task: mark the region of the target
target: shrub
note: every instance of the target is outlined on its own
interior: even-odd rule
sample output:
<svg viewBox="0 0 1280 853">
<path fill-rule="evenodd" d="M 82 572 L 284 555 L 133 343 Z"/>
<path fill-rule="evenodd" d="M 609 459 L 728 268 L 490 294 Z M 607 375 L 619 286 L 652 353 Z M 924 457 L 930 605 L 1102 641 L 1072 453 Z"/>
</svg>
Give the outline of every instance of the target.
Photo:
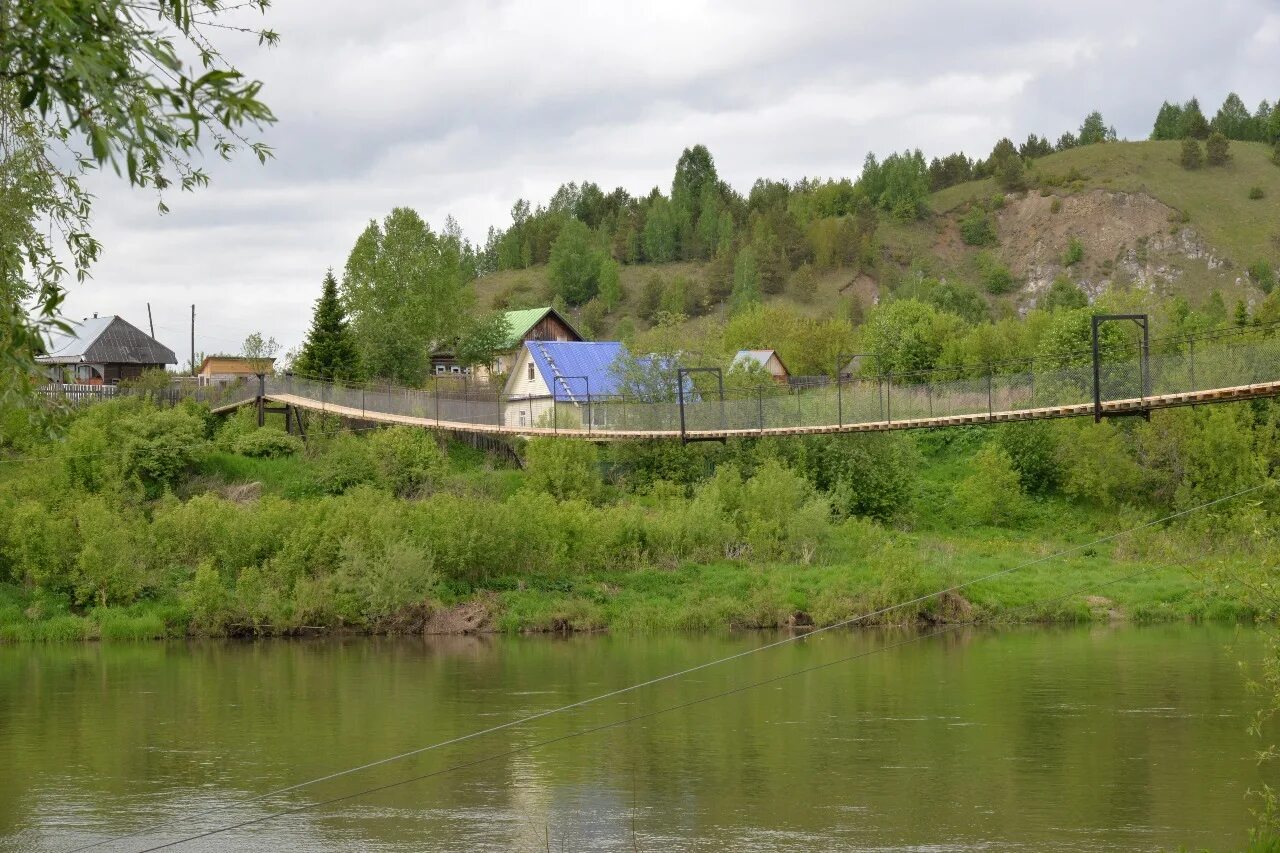
<svg viewBox="0 0 1280 853">
<path fill-rule="evenodd" d="M 975 246 L 993 245 L 996 241 L 996 233 L 990 217 L 981 207 L 973 206 L 960 221 L 960 231 L 963 242 L 968 245 Z"/>
<path fill-rule="evenodd" d="M 526 450 L 525 466 L 526 482 L 531 489 L 544 492 L 560 500 L 574 499 L 595 500 L 599 495 L 601 483 L 596 447 L 590 443 L 564 439 L 540 437 L 529 440 Z"/>
<path fill-rule="evenodd" d="M 978 265 L 983 284 L 988 293 L 995 295 L 1007 293 L 1015 289 L 1015 283 L 1009 268 L 991 254 L 984 252 L 978 256 Z"/>
<path fill-rule="evenodd" d="M 919 456 L 913 441 L 904 435 L 890 434 L 805 438 L 798 446 L 796 466 L 818 489 L 829 494 L 834 511 L 840 516 L 864 516 L 888 521 L 907 510 L 915 487 Z"/>
<path fill-rule="evenodd" d="M 1214 131 L 1207 139 L 1205 145 L 1205 162 L 1211 166 L 1223 166 L 1230 160 L 1229 141 L 1225 135 L 1218 131 Z"/>
<path fill-rule="evenodd" d="M 240 455 L 257 458 L 280 458 L 294 455 L 301 452 L 304 446 L 300 439 L 274 429 L 263 428 L 237 437 L 234 441 L 233 450 Z"/>
<path fill-rule="evenodd" d="M 1275 286 L 1276 282 L 1275 270 L 1270 262 L 1265 259 L 1259 259 L 1251 264 L 1248 269 L 1248 275 L 1265 293 L 1269 294 Z"/>
<path fill-rule="evenodd" d="M 1184 169 L 1192 170 L 1200 168 L 1203 164 L 1204 160 L 1203 152 L 1200 145 L 1196 139 L 1189 137 L 1183 140 L 1181 148 L 1179 161 Z"/>
<path fill-rule="evenodd" d="M 1068 267 L 1073 266 L 1081 262 L 1084 257 L 1084 249 L 1082 241 L 1078 238 L 1073 236 L 1069 240 L 1067 248 L 1064 253 L 1063 258 L 1063 265 Z"/>
<path fill-rule="evenodd" d="M 1060 309 L 1072 310 L 1087 307 L 1088 303 L 1087 295 L 1065 275 L 1059 275 L 1053 282 L 1041 306 L 1046 310 L 1052 311 Z"/>
<path fill-rule="evenodd" d="M 1060 198 L 1056 197 L 1050 203 L 1050 214 L 1056 214 L 1060 212 L 1062 207 L 1062 203 Z"/>
<path fill-rule="evenodd" d="M 1280 141 L 1277 141 L 1273 149 L 1271 160 L 1274 165 L 1280 166 Z"/>
<path fill-rule="evenodd" d="M 1264 198 L 1265 194 L 1263 188 L 1255 185 L 1251 187 L 1248 194 L 1248 198 L 1252 200 L 1259 200 Z"/>
<path fill-rule="evenodd" d="M 359 485 L 376 485 L 380 483 L 379 471 L 368 444 L 356 436 L 347 434 L 338 436 L 329 441 L 317 461 L 316 468 L 316 486 L 325 493 L 337 496 Z"/>
<path fill-rule="evenodd" d="M 986 445 L 973 459 L 974 472 L 956 485 L 953 495 L 953 508 L 957 515 L 973 524 L 986 525 L 1015 524 L 1026 517 L 1028 506 L 1019 475 L 1008 452 L 1000 445 Z"/>
<path fill-rule="evenodd" d="M 398 496 L 409 497 L 423 494 L 445 474 L 447 459 L 431 432 L 407 426 L 396 426 L 373 432 L 368 438 L 370 449 L 380 473 L 380 480 Z"/>
<path fill-rule="evenodd" d="M 1054 424 L 1046 421 L 1027 421 L 1006 424 L 999 427 L 996 433 L 997 442 L 1006 454 L 1017 473 L 1022 487 L 1026 492 L 1034 494 L 1047 494 L 1053 492 L 1060 483 L 1061 476 L 1057 456 L 1057 435 Z"/>
</svg>

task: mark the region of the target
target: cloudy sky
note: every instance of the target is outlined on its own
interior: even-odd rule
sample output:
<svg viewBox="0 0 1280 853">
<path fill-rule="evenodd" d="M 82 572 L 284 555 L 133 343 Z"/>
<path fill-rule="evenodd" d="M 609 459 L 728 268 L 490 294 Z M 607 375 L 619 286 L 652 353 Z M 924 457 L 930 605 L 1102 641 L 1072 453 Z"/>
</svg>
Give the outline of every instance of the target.
<svg viewBox="0 0 1280 853">
<path fill-rule="evenodd" d="M 634 3 L 378 0 L 275 0 L 264 22 L 281 34 L 281 45 L 269 50 L 229 32 L 220 43 L 242 69 L 265 82 L 264 97 L 280 120 L 263 135 L 278 156 L 264 167 L 246 156 L 231 164 L 210 163 L 211 187 L 166 198 L 173 212 L 159 217 L 152 194 L 125 189 L 116 178 L 95 178 L 97 233 L 106 246 L 92 282 L 73 289 L 67 314 L 117 313 L 145 329 L 147 301 L 154 310 L 157 336 L 187 360 L 190 304 L 196 303 L 196 350 L 236 351 L 247 333 L 258 330 L 291 348 L 303 338 L 325 268 L 341 269 L 351 244 L 367 222 L 402 204 L 415 208 L 435 227 L 451 212 L 471 237 L 481 239 L 490 224 L 505 227 L 515 198 L 544 202 L 561 182 L 587 179 L 641 193 L 659 184 L 667 191 L 680 149 L 698 141 L 709 145 L 722 177 L 744 192 L 756 177 L 855 176 L 866 153 L 920 146 L 928 156 L 959 150 L 983 156 L 1000 135 L 1020 140 L 1032 131 L 1055 138 L 1096 107 L 1124 138 L 1144 138 L 1161 100 L 1199 96 L 1210 114 L 1232 89 L 1250 105 L 1280 98 L 1280 4 L 1275 1 L 1081 0 L 1065 3 L 828 0 L 824 2 L 662 0 Z"/>
</svg>

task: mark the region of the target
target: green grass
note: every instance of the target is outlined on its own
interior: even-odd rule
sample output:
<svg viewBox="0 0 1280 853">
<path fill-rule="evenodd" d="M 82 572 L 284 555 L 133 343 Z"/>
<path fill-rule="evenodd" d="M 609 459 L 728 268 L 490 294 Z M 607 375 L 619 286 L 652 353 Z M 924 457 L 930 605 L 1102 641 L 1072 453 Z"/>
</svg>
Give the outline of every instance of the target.
<svg viewBox="0 0 1280 853">
<path fill-rule="evenodd" d="M 1271 160 L 1271 148 L 1259 142 L 1231 142 L 1232 160 L 1224 166 L 1189 171 L 1178 165 L 1180 142 L 1141 141 L 1084 146 L 1037 159 L 1030 171 L 1034 176 L 1066 176 L 1073 168 L 1083 175 L 1082 189 L 1105 189 L 1130 192 L 1143 192 L 1190 216 L 1189 224 L 1202 234 L 1210 246 L 1242 267 L 1258 258 L 1280 255 L 1280 170 Z M 931 205 L 937 213 L 948 213 L 973 200 L 989 198 L 996 189 L 992 179 L 956 185 L 933 195 Z M 1249 190 L 1256 185 L 1264 191 L 1263 199 L 1249 199 Z"/>
<path fill-rule="evenodd" d="M 264 493 L 290 498 L 301 498 L 319 493 L 314 480 L 314 467 L 301 456 L 274 458 L 253 458 L 227 452 L 213 452 L 202 464 L 196 474 L 234 485 L 261 482 Z"/>
</svg>

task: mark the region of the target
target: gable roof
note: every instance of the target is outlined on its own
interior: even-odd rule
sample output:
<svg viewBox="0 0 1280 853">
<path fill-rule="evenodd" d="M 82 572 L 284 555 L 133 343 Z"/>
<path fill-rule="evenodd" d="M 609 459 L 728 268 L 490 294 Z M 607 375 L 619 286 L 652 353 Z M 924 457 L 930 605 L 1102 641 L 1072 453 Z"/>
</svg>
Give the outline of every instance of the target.
<svg viewBox="0 0 1280 853">
<path fill-rule="evenodd" d="M 136 327 L 119 317 L 113 315 L 106 317 L 92 317 L 71 325 L 71 334 L 52 333 L 45 354 L 36 357 L 36 362 L 44 364 L 107 363 L 136 364 L 177 364 L 176 354 Z"/>
<path fill-rule="evenodd" d="M 519 348 L 524 337 L 529 331 L 549 314 L 553 315 L 581 340 L 582 336 L 574 326 L 561 314 L 553 307 L 548 306 L 537 308 L 512 310 L 506 311 L 504 315 L 508 325 L 509 335 L 504 348 L 515 349 Z"/>
<path fill-rule="evenodd" d="M 789 372 L 785 364 L 773 349 L 767 350 L 741 350 L 735 355 L 731 367 L 742 366 L 747 366 L 754 363 L 766 369 L 770 358 L 776 357 L 784 372 Z"/>
<path fill-rule="evenodd" d="M 622 381 L 614 368 L 619 359 L 627 354 L 626 346 L 620 342 L 594 342 L 526 341 L 524 345 L 551 393 L 558 400 L 573 401 L 588 396 L 612 395 L 618 393 Z"/>
</svg>

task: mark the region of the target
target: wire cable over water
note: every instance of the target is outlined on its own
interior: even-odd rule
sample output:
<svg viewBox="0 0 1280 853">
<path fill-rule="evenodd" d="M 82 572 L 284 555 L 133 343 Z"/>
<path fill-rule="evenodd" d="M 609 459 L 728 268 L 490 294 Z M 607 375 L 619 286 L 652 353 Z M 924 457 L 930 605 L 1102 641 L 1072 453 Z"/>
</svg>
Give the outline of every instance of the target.
<svg viewBox="0 0 1280 853">
<path fill-rule="evenodd" d="M 966 623 L 951 623 L 938 629 L 873 649 L 845 656 L 653 710 L 535 742 L 392 782 L 270 813 L 142 849 L 135 853 L 151 853 L 283 817 L 346 801 L 474 767 L 493 761 L 529 752 L 533 750 L 608 730 L 702 704 L 872 656 L 943 635 L 962 628 L 982 624 L 982 619 Z M 1083 586 L 1064 594 L 1013 608 L 1002 615 L 1054 603 L 1093 590 L 1098 590 L 1133 579 L 1173 564 L 1158 564 L 1102 583 Z"/>
<path fill-rule="evenodd" d="M 799 643 L 819 635 L 850 626 L 908 607 L 926 602 L 1001 577 L 1124 537 L 1259 491 L 1275 484 L 1275 480 L 1267 480 L 1261 483 L 1133 527 L 1086 542 L 960 583 L 871 611 L 799 634 L 787 637 L 749 649 L 577 701 L 525 716 L 497 725 L 413 749 L 263 793 L 235 802 L 149 825 L 129 833 L 113 836 L 70 849 L 65 853 L 77 853 L 147 834 L 179 822 L 196 820 L 234 807 L 243 806 L 416 756 L 425 753 L 531 723 L 555 715 L 590 705 L 753 655 L 768 650 L 790 644 Z M 332 800 L 321 801 L 311 806 L 301 806 L 298 810 L 351 798 L 343 797 Z M 583 735 L 626 722 L 622 722 L 584 731 Z M 1023 605 L 1006 612 L 1017 612 L 1033 605 Z M 372 792 L 403 783 L 394 784 L 368 790 Z M 206 833 L 184 840 L 192 840 L 212 833 Z M 713 698 L 741 691 L 735 690 Z M 559 738 L 547 743 L 553 743 L 566 738 Z M 802 670 L 794 674 L 800 674 L 810 670 Z M 429 774 L 409 781 L 437 774 Z M 457 769 L 472 765 L 460 765 Z M 1149 568 L 1138 574 L 1153 570 Z M 675 710 L 682 705 L 667 710 Z"/>
</svg>

